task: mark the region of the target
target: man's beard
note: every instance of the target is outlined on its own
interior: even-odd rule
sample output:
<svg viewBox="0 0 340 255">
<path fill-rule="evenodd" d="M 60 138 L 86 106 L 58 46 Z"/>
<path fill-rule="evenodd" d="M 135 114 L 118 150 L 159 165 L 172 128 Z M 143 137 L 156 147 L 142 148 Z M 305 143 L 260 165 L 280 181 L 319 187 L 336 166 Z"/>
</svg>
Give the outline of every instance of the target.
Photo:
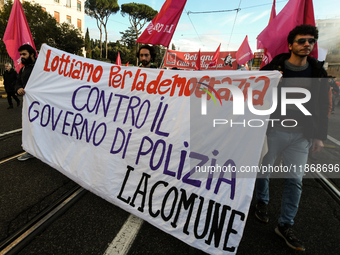
<svg viewBox="0 0 340 255">
<path fill-rule="evenodd" d="M 28 59 L 22 58 L 21 59 L 22 64 L 26 66 L 32 64 L 33 62 L 30 56 Z"/>
<path fill-rule="evenodd" d="M 151 61 L 150 61 L 145 60 L 141 61 L 143 66 L 145 66 L 149 65 Z"/>
</svg>

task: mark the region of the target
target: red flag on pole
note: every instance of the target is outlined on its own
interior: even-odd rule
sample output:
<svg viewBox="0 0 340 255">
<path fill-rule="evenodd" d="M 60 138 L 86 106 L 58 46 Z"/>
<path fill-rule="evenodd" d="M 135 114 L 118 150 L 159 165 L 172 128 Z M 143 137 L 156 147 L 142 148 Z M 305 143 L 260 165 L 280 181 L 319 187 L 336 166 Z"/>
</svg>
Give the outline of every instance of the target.
<svg viewBox="0 0 340 255">
<path fill-rule="evenodd" d="M 156 45 L 162 45 L 168 47 L 169 45 L 176 27 L 185 5 L 187 0 L 166 0 L 162 7 L 160 11 L 156 16 L 150 23 L 148 26 L 137 40 L 136 43 L 142 43 Z"/>
<path fill-rule="evenodd" d="M 247 62 L 253 58 L 253 53 L 249 45 L 248 41 L 248 37 L 246 36 L 243 42 L 236 53 L 236 59 L 238 64 L 241 65 Z"/>
<path fill-rule="evenodd" d="M 15 0 L 13 5 L 6 29 L 4 35 L 3 40 L 6 46 L 7 51 L 10 57 L 13 59 L 16 71 L 19 72 L 21 65 L 21 59 L 18 50 L 19 47 L 24 44 L 28 44 L 32 46 L 36 50 L 34 42 L 27 22 L 23 9 L 19 0 Z"/>
<path fill-rule="evenodd" d="M 312 0 L 290 0 L 282 10 L 258 36 L 257 38 L 263 46 L 267 48 L 267 54 L 270 54 L 271 57 L 274 57 L 280 53 L 289 52 L 288 46 L 287 37 L 290 31 L 298 25 L 307 24 L 315 26 L 315 21 L 314 16 L 313 5 Z M 314 48 L 310 55 L 315 58 L 317 58 L 317 44 L 315 44 Z"/>
<path fill-rule="evenodd" d="M 120 54 L 119 51 L 116 59 L 116 65 L 122 66 L 121 65 L 121 61 Z"/>
<path fill-rule="evenodd" d="M 268 24 L 276 17 L 276 0 L 273 0 L 273 4 L 272 6 L 270 18 Z M 257 49 L 265 49 L 265 48 L 259 40 L 257 40 Z"/>
<path fill-rule="evenodd" d="M 201 57 L 200 48 L 199 50 L 195 66 L 195 70 L 201 70 Z"/>
<path fill-rule="evenodd" d="M 268 24 L 276 17 L 276 0 L 274 0 L 273 2 L 270 18 Z"/>
<path fill-rule="evenodd" d="M 217 63 L 220 52 L 220 48 L 221 44 L 220 44 L 215 53 L 213 56 L 213 58 L 208 67 L 210 67 L 216 65 Z"/>
<path fill-rule="evenodd" d="M 263 47 L 263 45 L 259 45 L 260 44 L 262 44 L 258 41 L 257 40 L 258 44 L 258 49 L 264 49 L 264 53 L 262 59 L 260 69 L 269 63 L 272 59 L 271 55 L 268 53 L 267 48 Z M 276 3 L 275 2 L 276 0 L 273 1 L 273 3 L 270 18 L 268 24 L 276 17 L 276 11 L 275 7 Z"/>
<path fill-rule="evenodd" d="M 127 61 L 126 66 L 129 66 L 129 62 L 128 63 Z"/>
</svg>

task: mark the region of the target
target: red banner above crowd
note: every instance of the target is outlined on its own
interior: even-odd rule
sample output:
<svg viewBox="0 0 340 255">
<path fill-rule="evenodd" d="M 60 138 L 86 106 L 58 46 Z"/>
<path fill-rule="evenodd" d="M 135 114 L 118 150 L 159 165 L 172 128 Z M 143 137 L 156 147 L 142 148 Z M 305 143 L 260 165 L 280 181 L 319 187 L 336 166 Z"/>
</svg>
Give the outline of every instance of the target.
<svg viewBox="0 0 340 255">
<path fill-rule="evenodd" d="M 200 70 L 237 70 L 236 51 L 232 51 L 228 52 L 224 51 L 221 51 L 217 60 L 217 67 L 216 65 L 208 67 L 213 58 L 215 52 L 200 52 Z M 166 54 L 164 63 L 164 67 L 172 68 L 189 69 L 195 70 L 196 65 L 198 56 L 198 52 L 182 52 L 178 51 L 168 50 Z"/>
<path fill-rule="evenodd" d="M 178 22 L 183 11 L 184 7 L 186 3 L 186 0 L 167 0 L 162 7 L 160 11 L 156 16 L 150 23 L 141 35 L 136 42 L 138 43 L 142 43 L 156 45 L 162 45 L 168 47 Z"/>
</svg>

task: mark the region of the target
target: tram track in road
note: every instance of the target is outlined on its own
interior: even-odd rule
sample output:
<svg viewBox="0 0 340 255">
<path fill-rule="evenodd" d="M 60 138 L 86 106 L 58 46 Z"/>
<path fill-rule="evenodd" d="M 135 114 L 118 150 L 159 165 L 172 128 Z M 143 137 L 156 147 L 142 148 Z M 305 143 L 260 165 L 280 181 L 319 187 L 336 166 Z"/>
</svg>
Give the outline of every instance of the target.
<svg viewBox="0 0 340 255">
<path fill-rule="evenodd" d="M 24 154 L 26 152 L 21 152 L 23 153 L 16 154 L 12 156 L 6 158 L 0 161 L 0 165 L 9 161 L 15 159 L 20 156 Z"/>
<path fill-rule="evenodd" d="M 325 147 L 323 150 L 324 154 L 319 161 L 315 162 L 310 162 L 309 171 L 311 175 L 323 188 L 325 190 L 331 195 L 336 202 L 340 205 L 340 185 L 339 187 L 340 164 L 338 160 L 339 154 L 340 141 L 333 137 L 329 135 L 327 137 L 328 140 L 324 143 Z M 328 158 L 325 162 L 324 158 Z"/>
<path fill-rule="evenodd" d="M 71 190 L 52 205 L 51 205 L 20 229 L 0 243 L 0 255 L 15 254 L 28 244 L 38 235 L 51 225 L 56 219 L 75 204 L 87 191 L 78 186 Z M 320 182 L 323 188 L 329 192 L 336 201 L 340 204 L 340 191 L 333 183 L 324 176 L 320 176 L 314 175 L 315 179 Z M 0 141 L 3 139 L 10 139 L 11 137 L 18 136 L 22 130 L 18 129 L 6 133 L 0 134 Z M 133 226 L 133 227 L 128 228 L 128 233 L 132 232 L 132 243 L 128 244 L 122 244 L 128 247 L 127 251 L 135 240 L 133 240 L 138 233 L 137 227 Z M 13 154 L 9 157 L 0 159 L 0 165 L 13 160 L 25 152 L 17 154 Z M 121 242 L 120 236 L 125 236 L 125 234 L 120 234 L 119 232 L 116 239 Z M 104 253 L 109 255 L 110 248 Z M 115 239 L 112 246 L 116 248 Z M 130 218 L 126 222 L 131 222 Z M 30 245 L 26 247 L 30 250 Z M 339 147 L 336 144 L 335 147 Z"/>
<path fill-rule="evenodd" d="M 315 178 L 315 180 L 319 182 L 321 185 L 339 204 L 340 206 L 340 190 L 330 179 L 325 177 L 322 173 L 320 173 L 316 172 L 312 174 Z"/>
<path fill-rule="evenodd" d="M 24 153 L 24 152 L 21 146 L 20 147 L 21 142 L 21 138 L 22 128 L 18 128 L 20 129 L 16 129 L 0 133 L 0 149 L 2 153 L 1 152 L 0 161 L 0 165 L 13 159 L 16 157 L 18 157 Z"/>
<path fill-rule="evenodd" d="M 22 132 L 22 128 L 18 128 L 20 129 L 13 130 L 6 132 L 5 132 L 1 134 L 0 135 L 0 139 L 4 137 L 12 134 L 16 134 Z"/>
<path fill-rule="evenodd" d="M 71 208 L 73 204 L 81 198 L 87 191 L 61 175 L 42 162 L 35 159 L 30 160 L 30 162 L 18 162 L 16 158 L 25 153 L 20 146 L 22 129 L 20 128 L 13 130 L 4 132 L 0 134 L 0 139 L 2 154 L 0 158 L 0 167 L 3 180 L 11 181 L 16 180 L 11 186 L 6 186 L 5 190 L 7 195 L 2 200 L 2 204 L 8 204 L 10 209 L 4 209 L 5 213 L 2 217 L 1 231 L 4 231 L 1 236 L 0 243 L 0 254 L 17 254 L 17 252 L 27 245 L 38 235 L 67 210 Z M 22 192 L 21 188 L 28 190 L 26 192 Z M 37 191 L 30 191 L 35 188 Z M 8 214 L 9 210 L 13 214 Z M 32 199 L 28 196 L 33 195 Z M 17 184 L 18 181 L 23 184 Z M 45 183 L 41 186 L 39 183 Z M 28 174 L 27 178 L 23 177 Z"/>
<path fill-rule="evenodd" d="M 44 210 L 31 220 L 24 226 L 0 243 L 0 255 L 7 255 L 16 254 L 23 248 L 39 234 L 51 224 L 59 217 L 76 203 L 87 191 L 78 185 L 72 189 L 47 208 Z"/>
</svg>

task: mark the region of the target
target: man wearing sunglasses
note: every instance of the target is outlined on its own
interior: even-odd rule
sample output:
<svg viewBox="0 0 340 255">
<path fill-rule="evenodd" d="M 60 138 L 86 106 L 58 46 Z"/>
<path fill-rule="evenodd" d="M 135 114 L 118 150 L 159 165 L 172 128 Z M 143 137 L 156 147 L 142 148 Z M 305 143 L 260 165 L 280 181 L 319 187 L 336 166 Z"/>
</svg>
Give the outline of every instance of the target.
<svg viewBox="0 0 340 255">
<path fill-rule="evenodd" d="M 292 228 L 294 222 L 294 218 L 297 212 L 302 189 L 302 178 L 304 174 L 304 167 L 307 162 L 308 154 L 310 146 L 312 146 L 312 152 L 317 152 L 321 150 L 323 146 L 323 140 L 327 140 L 329 96 L 328 98 L 329 85 L 323 83 L 323 79 L 319 79 L 328 76 L 323 67 L 323 63 L 309 56 L 313 49 L 318 37 L 318 31 L 316 27 L 309 25 L 301 25 L 294 28 L 289 34 L 287 39 L 290 53 L 284 53 L 277 56 L 267 65 L 261 70 L 277 70 L 281 72 L 284 77 L 278 86 L 278 104 L 277 108 L 273 114 L 271 114 L 270 119 L 275 119 L 280 121 L 276 121 L 273 127 L 268 125 L 267 135 L 268 145 L 268 153 L 263 157 L 262 166 L 273 166 L 276 158 L 281 154 L 283 161 L 283 166 L 290 167 L 291 171 L 282 175 L 285 179 L 284 190 L 282 198 L 281 212 L 275 232 L 285 240 L 288 246 L 296 250 L 304 251 L 305 248 L 300 240 L 296 238 Z M 281 88 L 285 87 L 298 88 L 303 88 L 309 90 L 311 94 L 311 99 L 302 105 L 312 114 L 305 116 L 298 107 L 292 104 L 287 104 L 286 115 L 281 114 Z M 269 201 L 269 179 L 270 173 L 261 173 L 257 175 L 256 186 L 256 197 L 257 201 L 255 215 L 261 222 L 268 222 L 267 206 Z M 286 98 L 291 99 L 305 97 L 300 93 L 288 93 Z M 281 125 L 283 119 L 285 121 L 285 126 Z"/>
<path fill-rule="evenodd" d="M 150 62 L 153 61 L 154 61 L 156 55 L 153 47 L 148 45 L 145 45 L 141 46 L 137 54 L 137 59 L 138 57 L 140 64 L 141 62 L 141 67 L 148 68 L 158 68 Z"/>
</svg>

